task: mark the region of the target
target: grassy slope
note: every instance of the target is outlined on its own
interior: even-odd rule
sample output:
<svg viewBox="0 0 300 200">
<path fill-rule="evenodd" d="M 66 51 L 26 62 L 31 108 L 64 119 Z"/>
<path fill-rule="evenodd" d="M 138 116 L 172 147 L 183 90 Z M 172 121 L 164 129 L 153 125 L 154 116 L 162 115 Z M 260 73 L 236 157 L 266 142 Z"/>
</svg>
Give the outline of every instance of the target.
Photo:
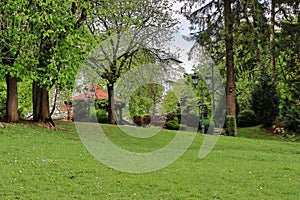
<svg viewBox="0 0 300 200">
<path fill-rule="evenodd" d="M 116 171 L 101 164 L 90 155 L 82 144 L 72 125 L 68 124 L 60 124 L 69 130 L 61 131 L 53 131 L 20 124 L 9 125 L 4 129 L 0 129 L 0 199 L 296 199 L 300 199 L 300 143 L 227 137 L 221 137 L 213 150 L 204 160 L 197 157 L 203 138 L 199 135 L 184 156 L 170 166 L 155 172 L 144 174 L 132 174 Z M 131 140 L 126 135 L 122 135 L 118 129 L 112 126 L 106 125 L 105 130 L 109 131 L 110 138 L 117 144 L 127 140 L 130 149 L 139 149 L 139 140 Z M 145 141 L 143 145 L 154 146 L 160 146 L 170 140 L 175 132 L 167 131 L 149 141 Z"/>
</svg>

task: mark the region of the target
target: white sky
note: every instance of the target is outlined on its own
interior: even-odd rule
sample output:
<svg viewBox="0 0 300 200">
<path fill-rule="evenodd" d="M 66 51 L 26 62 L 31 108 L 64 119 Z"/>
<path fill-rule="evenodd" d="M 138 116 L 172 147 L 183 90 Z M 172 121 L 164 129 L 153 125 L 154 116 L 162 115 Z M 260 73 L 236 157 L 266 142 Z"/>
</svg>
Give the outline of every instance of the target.
<svg viewBox="0 0 300 200">
<path fill-rule="evenodd" d="M 189 41 L 185 40 L 182 36 L 184 35 L 188 36 L 190 32 L 188 28 L 189 28 L 190 24 L 185 18 L 183 15 L 177 13 L 176 15 L 175 13 L 175 17 L 179 19 L 180 23 L 180 31 L 174 35 L 174 38 L 172 42 L 171 40 L 170 49 L 171 53 L 176 53 L 176 56 L 179 52 L 179 60 L 180 60 L 184 63 L 182 65 L 185 69 L 187 73 L 190 73 L 192 68 L 192 64 L 191 63 L 188 59 L 188 53 L 192 47 L 194 43 L 194 42 Z M 180 10 L 182 3 L 176 2 L 175 4 L 174 2 L 173 9 L 176 10 Z M 178 49 L 180 49 L 180 50 L 178 53 Z"/>
</svg>

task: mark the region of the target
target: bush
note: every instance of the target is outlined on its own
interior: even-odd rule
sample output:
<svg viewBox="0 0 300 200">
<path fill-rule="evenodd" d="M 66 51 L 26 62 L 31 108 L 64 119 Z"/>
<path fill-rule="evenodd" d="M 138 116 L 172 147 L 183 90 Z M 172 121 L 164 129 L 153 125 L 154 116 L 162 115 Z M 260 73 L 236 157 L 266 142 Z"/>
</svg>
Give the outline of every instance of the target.
<svg viewBox="0 0 300 200">
<path fill-rule="evenodd" d="M 179 128 L 178 118 L 176 116 L 174 119 L 167 121 L 166 120 L 165 127 L 166 129 L 173 130 L 178 130 Z"/>
<path fill-rule="evenodd" d="M 284 122 L 285 126 L 286 129 L 292 132 L 297 133 L 299 134 L 300 130 L 300 104 L 297 104 L 297 102 L 285 100 L 284 105 L 281 110 L 281 120 Z"/>
<path fill-rule="evenodd" d="M 95 104 L 95 108 L 98 110 L 107 110 L 108 106 L 108 100 L 107 98 L 105 99 L 96 99 L 94 100 Z"/>
<path fill-rule="evenodd" d="M 235 136 L 235 120 L 234 116 L 228 115 L 226 117 L 226 135 L 233 136 Z"/>
<path fill-rule="evenodd" d="M 106 110 L 100 109 L 98 110 L 96 110 L 96 116 L 99 123 L 108 123 L 108 112 Z"/>
<path fill-rule="evenodd" d="M 256 118 L 255 112 L 251 110 L 245 110 L 241 111 L 238 115 L 237 121 L 238 127 L 249 127 L 253 126 L 258 125 L 258 122 Z"/>
<path fill-rule="evenodd" d="M 106 111 L 102 109 L 97 110 L 93 109 L 91 109 L 90 112 L 88 120 L 90 122 L 99 123 L 97 122 L 102 123 L 108 123 L 108 115 L 107 111 Z"/>
<path fill-rule="evenodd" d="M 267 73 L 265 72 L 261 72 L 263 73 L 260 77 L 260 78 L 257 82 L 252 93 L 252 110 L 255 112 L 257 120 L 265 127 L 270 127 L 274 124 L 273 123 L 278 116 L 279 112 L 279 97 L 276 84 L 272 81 L 272 77 Z"/>
</svg>

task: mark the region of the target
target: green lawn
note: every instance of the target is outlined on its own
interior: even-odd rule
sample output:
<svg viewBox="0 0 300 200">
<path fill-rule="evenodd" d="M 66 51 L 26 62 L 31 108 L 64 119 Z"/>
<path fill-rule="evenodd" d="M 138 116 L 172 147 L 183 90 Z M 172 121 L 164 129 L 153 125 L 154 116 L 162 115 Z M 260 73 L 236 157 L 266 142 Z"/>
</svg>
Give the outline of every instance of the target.
<svg viewBox="0 0 300 200">
<path fill-rule="evenodd" d="M 172 165 L 161 170 L 144 174 L 133 174 L 116 171 L 100 163 L 90 155 L 81 142 L 74 128 L 73 124 L 60 122 L 60 126 L 64 130 L 46 130 L 32 125 L 16 124 L 5 124 L 5 128 L 0 130 L 0 199 L 145 199 L 262 199 L 300 199 L 300 143 L 273 140 L 245 138 L 246 130 L 242 129 L 243 137 L 221 137 L 212 152 L 204 159 L 197 158 L 204 136 L 198 135 L 186 153 Z M 104 128 L 111 139 L 116 144 L 122 146 L 122 142 L 126 142 L 128 149 L 138 149 L 141 143 L 149 147 L 157 148 L 171 140 L 176 132 L 172 131 L 164 131 L 150 139 L 133 139 L 126 135 L 121 133 L 119 129 L 110 125 L 105 125 Z"/>
</svg>

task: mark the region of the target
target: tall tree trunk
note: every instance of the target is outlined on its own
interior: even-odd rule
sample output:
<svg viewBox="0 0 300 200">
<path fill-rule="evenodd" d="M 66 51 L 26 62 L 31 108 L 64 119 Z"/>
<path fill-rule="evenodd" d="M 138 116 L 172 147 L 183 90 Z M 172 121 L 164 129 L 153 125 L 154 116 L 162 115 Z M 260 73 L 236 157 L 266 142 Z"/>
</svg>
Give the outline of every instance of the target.
<svg viewBox="0 0 300 200">
<path fill-rule="evenodd" d="M 112 124 L 116 124 L 116 121 L 114 117 L 115 106 L 114 97 L 114 84 L 107 84 L 108 94 L 108 115 L 109 123 Z"/>
<path fill-rule="evenodd" d="M 49 93 L 47 89 L 47 85 L 43 85 L 41 89 L 42 93 L 41 109 L 40 116 L 40 121 L 43 122 L 47 122 L 52 121 L 51 118 L 50 112 L 49 97 Z"/>
<path fill-rule="evenodd" d="M 271 0 L 271 11 L 270 28 L 270 41 L 271 55 L 270 60 L 271 58 L 271 64 L 274 77 L 274 81 L 275 80 L 276 74 L 276 68 L 275 51 L 275 5 L 275 0 Z"/>
<path fill-rule="evenodd" d="M 227 89 L 226 94 L 227 98 L 227 115 L 230 115 L 234 117 L 235 121 L 235 135 L 237 135 L 236 119 L 236 115 L 235 86 L 234 64 L 233 45 L 233 32 L 232 34 L 233 28 L 233 22 L 231 6 L 231 0 L 224 0 L 224 9 L 225 29 L 225 37 L 226 59 L 227 79 Z"/>
<path fill-rule="evenodd" d="M 38 84 L 38 82 L 34 81 L 33 84 L 32 88 L 33 90 L 33 100 L 33 121 L 37 122 L 41 122 L 46 124 L 51 127 L 55 127 L 55 125 L 51 117 L 50 111 L 49 98 L 49 93 L 47 89 L 47 85 L 43 85 L 41 88 Z"/>
<path fill-rule="evenodd" d="M 6 118 L 7 122 L 15 122 L 19 121 L 18 108 L 18 98 L 17 83 L 17 79 L 16 77 L 12 77 L 8 74 L 6 75 L 7 93 L 6 112 Z"/>
</svg>

